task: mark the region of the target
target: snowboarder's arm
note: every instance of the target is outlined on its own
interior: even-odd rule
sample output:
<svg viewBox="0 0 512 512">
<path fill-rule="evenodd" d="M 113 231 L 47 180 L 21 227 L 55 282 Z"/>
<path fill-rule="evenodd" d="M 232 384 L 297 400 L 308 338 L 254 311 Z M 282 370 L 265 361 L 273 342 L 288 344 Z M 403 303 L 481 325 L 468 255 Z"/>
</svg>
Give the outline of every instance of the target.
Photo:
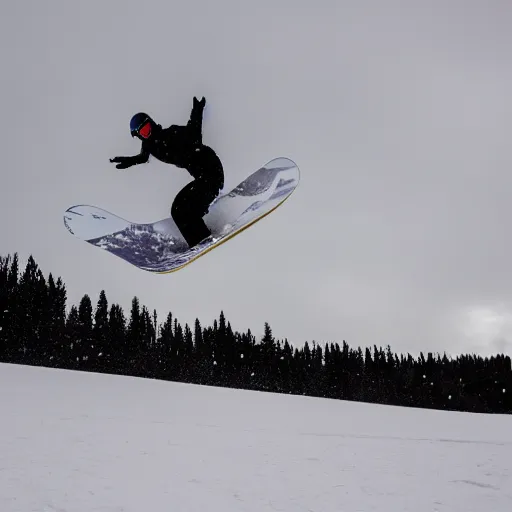
<svg viewBox="0 0 512 512">
<path fill-rule="evenodd" d="M 205 104 L 205 98 L 203 97 L 200 101 L 194 96 L 193 102 L 193 106 L 189 120 L 187 126 L 189 129 L 192 141 L 198 144 L 202 144 L 202 130 L 203 112 Z"/>
<path fill-rule="evenodd" d="M 116 168 L 121 169 L 125 169 L 134 165 L 145 163 L 149 160 L 149 152 L 142 147 L 141 152 L 137 155 L 125 157 L 124 156 L 116 157 L 109 161 L 113 163 L 117 163 Z"/>
</svg>

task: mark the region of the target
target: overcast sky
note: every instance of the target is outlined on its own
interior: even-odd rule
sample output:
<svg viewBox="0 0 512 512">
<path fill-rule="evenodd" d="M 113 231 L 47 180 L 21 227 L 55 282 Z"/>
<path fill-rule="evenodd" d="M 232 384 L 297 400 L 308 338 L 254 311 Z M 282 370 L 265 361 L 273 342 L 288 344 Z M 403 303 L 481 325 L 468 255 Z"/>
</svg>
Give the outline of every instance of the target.
<svg viewBox="0 0 512 512">
<path fill-rule="evenodd" d="M 2 253 L 32 254 L 45 272 L 63 276 L 71 304 L 87 292 L 95 303 L 102 288 L 111 302 L 120 302 L 128 313 L 133 295 L 163 316 L 170 310 L 183 324 L 196 319 L 209 326 L 223 309 L 233 328 L 260 334 L 268 320 L 276 336 L 294 343 L 345 341 L 354 346 L 387 345 L 398 351 L 512 352 L 512 143 L 512 3 L 503 1 L 444 0 L 440 2 L 259 0 L 255 2 L 227 1 L 122 0 L 77 2 L 30 0 L 4 3 L 0 20 L 2 177 L 0 195 Z M 187 122 L 194 95 L 205 96 L 204 142 L 216 150 L 224 163 L 227 190 L 274 156 L 289 156 L 300 166 L 302 179 L 298 189 L 284 206 L 253 227 L 182 271 L 164 276 L 144 272 L 69 235 L 62 222 L 63 211 L 73 204 L 94 204 L 134 221 L 147 222 L 167 217 L 175 194 L 191 179 L 187 172 L 156 161 L 120 172 L 108 161 L 112 156 L 136 154 L 141 146 L 128 132 L 131 114 L 145 110 L 164 126 Z"/>
</svg>

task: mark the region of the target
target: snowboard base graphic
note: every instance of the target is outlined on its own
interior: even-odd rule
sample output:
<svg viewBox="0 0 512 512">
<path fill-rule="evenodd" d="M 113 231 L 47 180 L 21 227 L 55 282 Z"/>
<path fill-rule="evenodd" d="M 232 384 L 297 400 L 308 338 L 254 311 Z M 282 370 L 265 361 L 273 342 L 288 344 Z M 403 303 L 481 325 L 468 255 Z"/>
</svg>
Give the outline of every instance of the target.
<svg viewBox="0 0 512 512">
<path fill-rule="evenodd" d="M 151 223 L 137 223 L 129 221 L 98 207 L 87 205 L 78 205 L 68 208 L 64 214 L 64 223 L 69 232 L 78 238 L 107 251 L 143 270 L 163 274 L 177 271 L 238 234 L 268 215 L 283 203 L 291 195 L 298 185 L 300 177 L 299 169 L 293 161 L 285 157 L 272 160 L 256 171 L 229 192 L 218 196 L 211 204 L 208 212 L 203 219 L 213 235 L 194 248 L 189 247 L 171 217 Z"/>
</svg>

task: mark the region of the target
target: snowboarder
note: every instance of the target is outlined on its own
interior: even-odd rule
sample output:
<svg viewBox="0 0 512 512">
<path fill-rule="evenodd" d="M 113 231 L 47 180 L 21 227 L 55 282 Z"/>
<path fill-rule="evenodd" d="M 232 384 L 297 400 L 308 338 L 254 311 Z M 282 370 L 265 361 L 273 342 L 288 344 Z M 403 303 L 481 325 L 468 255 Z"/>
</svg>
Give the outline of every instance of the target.
<svg viewBox="0 0 512 512">
<path fill-rule="evenodd" d="M 211 204 L 224 186 L 224 173 L 222 164 L 214 150 L 202 143 L 202 125 L 205 97 L 200 100 L 194 97 L 190 118 L 186 126 L 173 125 L 164 129 L 145 113 L 138 113 L 133 116 L 130 123 L 131 135 L 139 138 L 142 142 L 141 152 L 137 155 L 125 157 L 121 156 L 110 159 L 110 162 L 117 163 L 116 168 L 123 169 L 139 164 L 146 163 L 151 155 L 163 162 L 185 169 L 191 174 L 194 180 L 186 185 L 176 196 L 171 207 L 171 216 L 191 249 L 212 234 L 203 220 Z"/>
</svg>

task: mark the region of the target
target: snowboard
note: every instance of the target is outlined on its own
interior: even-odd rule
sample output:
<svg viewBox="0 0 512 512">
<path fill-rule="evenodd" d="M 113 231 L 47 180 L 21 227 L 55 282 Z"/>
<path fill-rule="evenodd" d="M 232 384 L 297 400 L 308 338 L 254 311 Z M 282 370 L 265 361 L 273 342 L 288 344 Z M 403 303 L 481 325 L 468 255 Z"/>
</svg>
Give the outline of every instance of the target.
<svg viewBox="0 0 512 512">
<path fill-rule="evenodd" d="M 211 204 L 207 213 L 203 219 L 213 235 L 196 246 L 190 249 L 171 216 L 149 223 L 138 223 L 127 220 L 101 208 L 89 205 L 78 205 L 68 208 L 65 212 L 63 218 L 65 226 L 72 235 L 114 255 L 142 270 L 163 274 L 179 270 L 243 231 L 269 214 L 282 204 L 291 195 L 298 185 L 300 178 L 299 167 L 289 158 L 280 157 L 272 160 L 253 173 L 228 193 L 221 193 Z"/>
</svg>

